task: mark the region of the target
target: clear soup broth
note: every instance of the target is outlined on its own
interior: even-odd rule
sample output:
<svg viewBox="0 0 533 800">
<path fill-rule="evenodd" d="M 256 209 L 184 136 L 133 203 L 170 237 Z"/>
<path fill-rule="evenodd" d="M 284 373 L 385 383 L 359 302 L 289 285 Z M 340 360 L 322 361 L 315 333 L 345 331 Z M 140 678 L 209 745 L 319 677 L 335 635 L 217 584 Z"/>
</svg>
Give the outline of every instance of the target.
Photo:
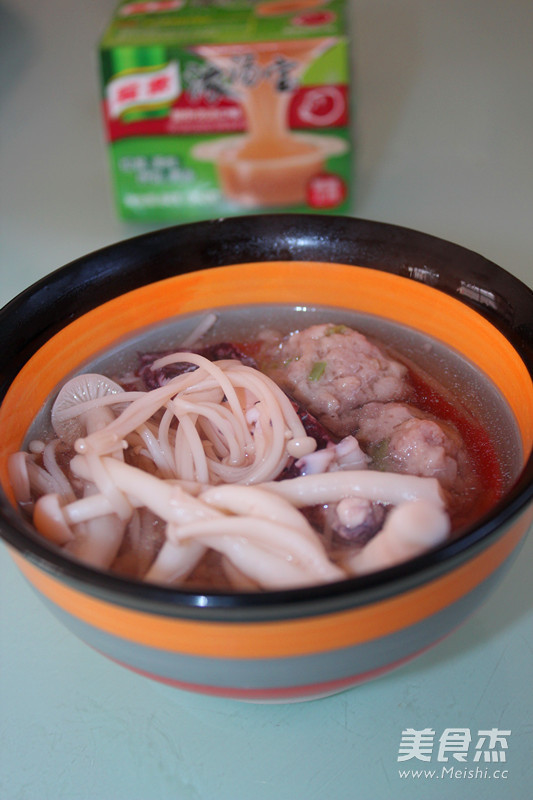
<svg viewBox="0 0 533 800">
<path fill-rule="evenodd" d="M 376 317 L 338 308 L 261 305 L 185 316 L 138 333 L 80 367 L 79 372 L 106 375 L 125 389 L 128 402 L 112 406 L 116 417 L 142 393 L 164 392 L 173 381 L 189 382 L 176 402 L 168 398 L 132 432 L 121 431 L 113 447 L 89 432 L 56 448 L 56 463 L 71 482 L 73 496 L 60 502 L 64 536 L 49 531 L 46 519 L 41 532 L 75 559 L 141 580 L 193 588 L 258 591 L 332 581 L 392 566 L 456 536 L 504 495 L 518 473 L 521 462 L 520 438 L 513 416 L 497 388 L 462 356 L 416 330 Z M 416 484 L 437 491 L 436 538 L 414 545 L 410 542 L 391 555 L 391 536 L 404 536 L 393 512 L 401 506 L 420 512 L 422 495 L 412 498 L 408 482 L 400 501 L 381 486 L 393 474 L 403 480 L 420 479 Z M 44 443 L 57 436 L 50 423 L 53 395 L 31 427 L 24 444 L 30 459 L 43 470 Z M 261 442 L 276 438 L 278 406 L 263 418 L 272 383 L 285 419 L 281 429 L 287 445 L 271 473 L 264 466 L 271 457 Z M 151 504 L 130 493 L 127 470 L 144 470 L 152 481 L 160 480 L 167 497 Z M 361 348 L 363 367 L 349 368 L 342 347 Z M 182 362 L 168 356 L 183 349 L 199 357 L 182 373 Z M 202 358 L 216 364 L 234 363 L 220 379 L 209 372 Z M 96 517 L 74 521 L 91 502 L 100 505 Z M 357 477 L 363 488 L 330 491 L 319 483 L 355 485 Z M 89 474 L 89 458 L 106 465 L 101 475 Z M 182 520 L 174 511 L 159 511 L 165 504 L 190 509 Z M 232 448 L 241 435 L 245 455 L 241 464 Z M 249 429 L 240 435 L 229 414 L 234 413 Z M 198 398 L 194 381 L 201 376 L 207 395 Z M 33 515 L 39 499 L 35 490 L 25 510 Z M 114 544 L 98 544 L 106 525 Z M 112 470 L 118 473 L 114 488 L 105 485 Z M 257 388 L 254 382 L 258 371 L 269 384 Z M 342 391 L 361 392 L 362 405 Z M 408 529 L 426 525 L 408 517 Z M 444 533 L 439 527 L 443 512 L 449 522 Z M 158 490 L 154 482 L 144 492 L 154 497 Z M 122 499 L 113 508 L 113 492 Z M 380 376 L 367 372 L 376 365 Z M 154 376 L 148 387 L 144 375 Z M 426 453 L 426 463 L 415 460 Z"/>
</svg>

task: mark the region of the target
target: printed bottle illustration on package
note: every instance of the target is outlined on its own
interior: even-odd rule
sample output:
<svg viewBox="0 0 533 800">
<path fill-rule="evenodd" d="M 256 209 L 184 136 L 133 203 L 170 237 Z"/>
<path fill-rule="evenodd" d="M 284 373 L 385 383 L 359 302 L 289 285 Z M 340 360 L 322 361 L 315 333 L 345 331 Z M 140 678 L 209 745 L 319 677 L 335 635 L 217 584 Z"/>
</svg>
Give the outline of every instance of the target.
<svg viewBox="0 0 533 800">
<path fill-rule="evenodd" d="M 145 3 L 121 3 L 100 46 L 103 87 L 103 106 L 118 212 L 126 219 L 183 220 L 268 210 L 348 212 L 351 186 L 351 150 L 348 47 L 343 0 L 276 0 L 260 3 L 238 0 L 163 0 Z"/>
</svg>

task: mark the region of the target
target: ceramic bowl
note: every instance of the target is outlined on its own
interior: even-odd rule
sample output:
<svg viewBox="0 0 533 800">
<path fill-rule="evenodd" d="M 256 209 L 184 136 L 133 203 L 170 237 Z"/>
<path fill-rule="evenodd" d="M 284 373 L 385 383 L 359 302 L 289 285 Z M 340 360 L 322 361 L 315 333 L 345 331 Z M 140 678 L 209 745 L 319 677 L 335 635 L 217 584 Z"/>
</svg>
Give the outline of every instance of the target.
<svg viewBox="0 0 533 800">
<path fill-rule="evenodd" d="M 173 227 L 137 237 L 90 254 L 46 276 L 7 305 L 0 313 L 0 372 L 2 376 L 0 418 L 1 533 L 18 567 L 48 606 L 67 627 L 96 650 L 136 672 L 174 686 L 213 695 L 257 701 L 290 701 L 314 698 L 341 691 L 400 666 L 449 634 L 489 595 L 516 554 L 532 520 L 533 472 L 533 293 L 505 270 L 464 248 L 427 235 L 394 226 L 350 218 L 303 215 L 253 216 Z M 402 565 L 369 575 L 311 588 L 255 593 L 201 593 L 147 584 L 99 571 L 69 559 L 36 533 L 15 507 L 5 468 L 8 454 L 19 449 L 29 424 L 53 389 L 83 362 L 137 330 L 186 313 L 227 306 L 282 302 L 301 307 L 339 306 L 391 319 L 426 333 L 456 351 L 486 374 L 506 402 L 518 433 L 515 473 L 503 498 L 455 540 Z"/>
</svg>

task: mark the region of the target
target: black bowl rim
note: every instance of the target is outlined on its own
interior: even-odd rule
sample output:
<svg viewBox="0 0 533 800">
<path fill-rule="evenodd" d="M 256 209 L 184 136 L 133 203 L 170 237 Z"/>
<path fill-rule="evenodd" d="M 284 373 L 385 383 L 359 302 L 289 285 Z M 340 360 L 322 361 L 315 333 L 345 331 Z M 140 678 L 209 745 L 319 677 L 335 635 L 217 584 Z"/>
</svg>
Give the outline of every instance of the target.
<svg viewBox="0 0 533 800">
<path fill-rule="evenodd" d="M 47 339 L 78 316 L 125 291 L 181 273 L 231 264 L 278 260 L 315 261 L 360 265 L 391 272 L 435 287 L 476 310 L 502 332 L 519 353 L 533 378 L 533 292 L 515 276 L 473 251 L 434 236 L 392 224 L 349 217 L 296 214 L 261 214 L 176 225 L 128 238 L 81 257 L 36 281 L 0 310 L 0 353 L 16 353 L 16 357 L 1 358 L 0 401 L 20 368 Z M 70 559 L 40 538 L 0 492 L 1 536 L 17 552 L 32 563 L 71 586 L 128 607 L 170 615 L 238 620 L 303 616 L 355 607 L 393 596 L 445 574 L 492 544 L 533 499 L 533 453 L 512 489 L 489 513 L 451 542 L 406 563 L 368 575 L 319 586 L 255 593 L 190 591 L 144 583 L 94 569 Z M 169 270 L 166 260 L 179 243 L 177 251 L 193 250 L 192 266 Z"/>
</svg>

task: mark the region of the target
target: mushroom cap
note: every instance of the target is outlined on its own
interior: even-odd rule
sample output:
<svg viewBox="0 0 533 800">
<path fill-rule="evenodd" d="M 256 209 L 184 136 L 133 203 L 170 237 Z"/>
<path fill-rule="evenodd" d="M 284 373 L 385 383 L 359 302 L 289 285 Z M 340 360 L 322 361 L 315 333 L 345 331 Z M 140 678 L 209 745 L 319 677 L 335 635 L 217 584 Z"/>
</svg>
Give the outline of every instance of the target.
<svg viewBox="0 0 533 800">
<path fill-rule="evenodd" d="M 53 405 L 51 413 L 51 422 L 56 435 L 61 439 L 69 444 L 73 444 L 76 439 L 85 435 L 87 427 L 87 421 L 91 414 L 98 414 L 102 411 L 96 406 L 92 409 L 80 408 L 77 414 L 76 409 L 81 404 L 93 400 L 97 400 L 111 394 L 121 394 L 124 390 L 120 385 L 103 375 L 96 373 L 83 373 L 69 380 L 61 389 Z M 109 408 L 109 422 L 113 417 L 111 410 Z"/>
</svg>

